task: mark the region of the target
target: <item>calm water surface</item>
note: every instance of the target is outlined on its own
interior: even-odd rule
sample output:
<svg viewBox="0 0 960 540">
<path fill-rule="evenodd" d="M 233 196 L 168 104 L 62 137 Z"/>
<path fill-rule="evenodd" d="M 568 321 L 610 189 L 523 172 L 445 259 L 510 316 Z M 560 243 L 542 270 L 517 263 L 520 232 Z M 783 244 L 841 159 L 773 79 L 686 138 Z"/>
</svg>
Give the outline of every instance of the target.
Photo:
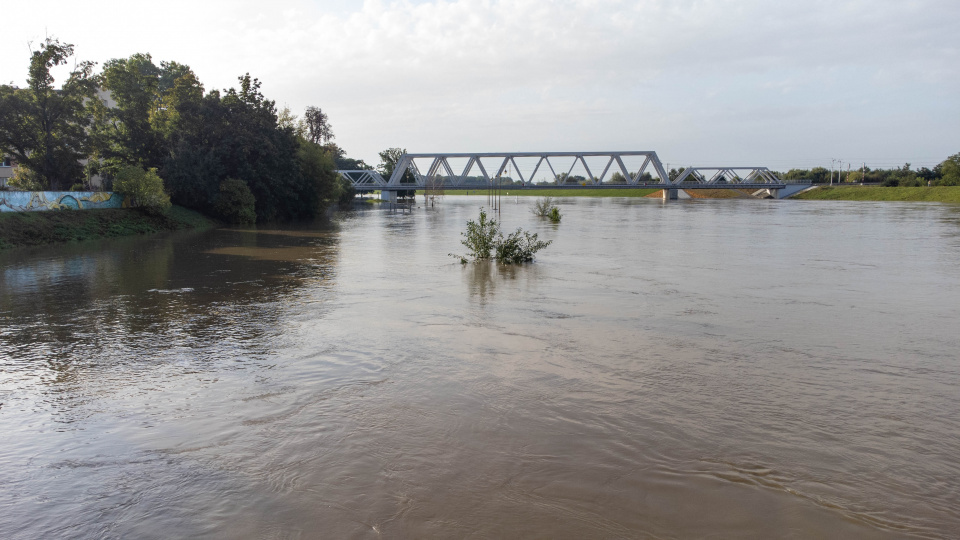
<svg viewBox="0 0 960 540">
<path fill-rule="evenodd" d="M 556 227 L 531 216 L 532 199 L 505 199 L 502 218 L 507 230 L 521 226 L 554 241 L 532 265 L 460 265 L 447 253 L 463 253 L 459 234 L 485 198 L 447 198 L 437 207 L 403 215 L 374 210 L 343 214 L 333 226 L 280 230 L 225 230 L 0 253 L 0 538 L 498 538 L 955 538 L 960 530 L 960 205 L 765 201 L 562 200 L 563 222 Z"/>
</svg>

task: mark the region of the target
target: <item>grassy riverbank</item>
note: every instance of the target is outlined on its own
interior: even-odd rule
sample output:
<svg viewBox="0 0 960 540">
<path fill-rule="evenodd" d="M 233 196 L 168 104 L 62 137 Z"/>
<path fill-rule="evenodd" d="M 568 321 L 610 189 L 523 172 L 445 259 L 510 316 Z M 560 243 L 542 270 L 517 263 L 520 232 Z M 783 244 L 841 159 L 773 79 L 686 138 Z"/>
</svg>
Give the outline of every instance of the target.
<svg viewBox="0 0 960 540">
<path fill-rule="evenodd" d="M 960 186 L 918 187 L 847 186 L 837 187 L 824 186 L 795 195 L 790 199 L 813 200 L 881 201 L 916 201 L 937 202 L 960 203 Z"/>
<path fill-rule="evenodd" d="M 49 244 L 76 242 L 94 239 L 153 233 L 186 229 L 208 228 L 217 224 L 201 214 L 185 208 L 174 206 L 166 214 L 154 215 L 134 209 L 74 210 L 30 212 L 0 212 L 0 249 Z"/>
<path fill-rule="evenodd" d="M 661 190 L 653 189 L 593 189 L 589 188 L 573 189 L 552 189 L 548 188 L 528 189 L 521 190 L 517 189 L 512 190 L 506 187 L 501 190 L 501 196 L 523 196 L 542 197 L 546 196 L 553 197 L 645 197 Z M 445 190 L 443 195 L 473 195 L 486 196 L 489 192 L 485 189 L 458 190 Z"/>
</svg>

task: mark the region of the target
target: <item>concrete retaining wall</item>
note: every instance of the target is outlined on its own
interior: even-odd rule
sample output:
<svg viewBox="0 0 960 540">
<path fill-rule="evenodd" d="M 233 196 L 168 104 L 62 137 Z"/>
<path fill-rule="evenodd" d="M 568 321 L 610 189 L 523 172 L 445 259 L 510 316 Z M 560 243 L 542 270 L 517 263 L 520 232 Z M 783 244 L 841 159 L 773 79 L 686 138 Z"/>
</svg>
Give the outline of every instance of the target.
<svg viewBox="0 0 960 540">
<path fill-rule="evenodd" d="M 0 191 L 0 212 L 45 211 L 50 210 L 122 208 L 130 207 L 128 198 L 120 194 L 110 192 L 56 191 L 33 192 L 21 191 Z"/>
</svg>

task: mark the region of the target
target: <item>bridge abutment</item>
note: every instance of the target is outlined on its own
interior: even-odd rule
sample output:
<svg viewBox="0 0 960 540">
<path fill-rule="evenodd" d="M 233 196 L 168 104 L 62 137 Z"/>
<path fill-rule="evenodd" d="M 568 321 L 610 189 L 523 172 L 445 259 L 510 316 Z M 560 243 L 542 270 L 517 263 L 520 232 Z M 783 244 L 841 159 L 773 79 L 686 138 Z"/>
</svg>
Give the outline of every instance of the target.
<svg viewBox="0 0 960 540">
<path fill-rule="evenodd" d="M 678 200 L 678 189 L 662 189 L 662 196 L 663 200 Z"/>
<path fill-rule="evenodd" d="M 393 191 L 381 190 L 380 193 L 380 199 L 386 201 L 396 203 L 397 201 L 397 191 Z"/>
</svg>

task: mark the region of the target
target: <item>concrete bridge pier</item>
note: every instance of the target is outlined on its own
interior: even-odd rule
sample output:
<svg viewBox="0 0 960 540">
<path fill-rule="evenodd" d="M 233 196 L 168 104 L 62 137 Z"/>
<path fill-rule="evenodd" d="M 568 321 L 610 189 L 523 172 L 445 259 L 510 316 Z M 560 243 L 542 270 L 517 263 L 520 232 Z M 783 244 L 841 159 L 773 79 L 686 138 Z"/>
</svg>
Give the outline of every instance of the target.
<svg viewBox="0 0 960 540">
<path fill-rule="evenodd" d="M 759 194 L 776 199 L 781 199 L 786 198 L 798 193 L 811 189 L 813 186 L 810 184 L 788 184 L 784 187 L 779 189 L 763 189 L 754 194 Z"/>
<path fill-rule="evenodd" d="M 678 200 L 678 189 L 662 189 L 662 196 L 663 200 Z"/>
<path fill-rule="evenodd" d="M 380 193 L 380 199 L 386 201 L 394 203 L 398 202 L 397 201 L 397 191 L 393 191 L 381 190 Z"/>
</svg>

